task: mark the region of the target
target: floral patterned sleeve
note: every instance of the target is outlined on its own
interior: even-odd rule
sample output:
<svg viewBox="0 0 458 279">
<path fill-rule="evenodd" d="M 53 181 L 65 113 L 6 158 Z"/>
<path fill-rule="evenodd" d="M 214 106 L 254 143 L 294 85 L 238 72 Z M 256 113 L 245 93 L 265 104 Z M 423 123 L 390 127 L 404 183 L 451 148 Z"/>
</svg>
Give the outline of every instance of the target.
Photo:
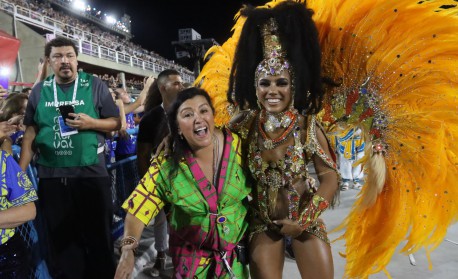
<svg viewBox="0 0 458 279">
<path fill-rule="evenodd" d="M 140 181 L 136 188 L 122 206 L 127 212 L 133 215 L 146 225 L 156 216 L 164 205 L 164 201 L 161 199 L 160 188 L 161 184 L 159 182 L 161 180 L 161 164 L 163 161 L 163 157 L 154 159 L 150 167 L 144 177 Z"/>
<path fill-rule="evenodd" d="M 20 167 L 13 157 L 4 151 L 2 151 L 2 158 L 1 156 L 2 164 L 2 188 L 5 184 L 7 188 L 7 199 L 10 204 L 10 207 L 23 205 L 27 203 L 32 202 L 38 199 L 36 192 L 33 186 L 26 173 L 22 171 Z"/>
</svg>

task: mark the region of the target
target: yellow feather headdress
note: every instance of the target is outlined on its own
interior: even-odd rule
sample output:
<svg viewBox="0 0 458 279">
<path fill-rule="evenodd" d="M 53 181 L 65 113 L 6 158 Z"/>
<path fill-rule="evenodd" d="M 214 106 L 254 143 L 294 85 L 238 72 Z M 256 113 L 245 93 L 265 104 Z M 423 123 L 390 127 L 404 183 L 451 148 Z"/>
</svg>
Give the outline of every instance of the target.
<svg viewBox="0 0 458 279">
<path fill-rule="evenodd" d="M 349 124 L 362 127 L 369 141 L 366 160 L 366 183 L 351 212 L 340 228 L 345 229 L 343 236 L 346 242 L 346 278 L 364 278 L 385 269 L 397 247 L 403 244 L 402 253 L 412 253 L 424 247 L 428 254 L 441 243 L 445 236 L 448 226 L 458 220 L 458 104 L 458 34 L 455 29 L 458 24 L 457 8 L 445 0 L 427 1 L 401 0 L 396 1 L 376 0 L 359 1 L 353 0 L 309 0 L 306 5 L 315 12 L 314 19 L 318 28 L 322 53 L 323 75 L 342 84 L 329 92 L 325 108 L 321 115 L 324 121 L 334 122 L 345 116 Z M 231 114 L 226 98 L 231 67 L 239 36 L 245 20 L 238 13 L 231 38 L 222 45 L 211 48 L 206 56 L 211 56 L 196 81 L 211 94 L 217 112 L 216 125 L 223 125 L 229 121 Z M 283 1 L 271 1 L 262 7 L 272 7 Z"/>
</svg>

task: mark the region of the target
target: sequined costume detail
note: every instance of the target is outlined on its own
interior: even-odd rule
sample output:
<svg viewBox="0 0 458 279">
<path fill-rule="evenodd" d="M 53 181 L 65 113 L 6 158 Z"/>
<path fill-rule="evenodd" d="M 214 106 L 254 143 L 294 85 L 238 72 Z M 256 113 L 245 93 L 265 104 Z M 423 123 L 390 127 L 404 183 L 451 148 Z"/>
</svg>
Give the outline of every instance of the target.
<svg viewBox="0 0 458 279">
<path fill-rule="evenodd" d="M 256 220 L 251 227 L 251 236 L 258 233 L 268 230 L 279 232 L 279 228 L 273 224 L 270 217 L 276 208 L 276 201 L 279 189 L 286 188 L 288 199 L 288 218 L 292 220 L 297 221 L 302 218 L 301 209 L 306 207 L 312 199 L 316 191 L 314 187 L 315 179 L 309 175 L 307 168 L 313 154 L 317 155 L 331 168 L 336 171 L 336 166 L 333 160 L 326 155 L 318 142 L 316 135 L 316 120 L 314 115 L 310 117 L 307 124 L 307 137 L 305 145 L 301 143 L 301 131 L 296 124 L 293 134 L 294 141 L 294 145 L 288 145 L 284 158 L 275 162 L 267 162 L 261 158 L 261 153 L 265 146 L 259 146 L 258 141 L 259 135 L 256 122 L 257 123 L 259 115 L 256 115 L 256 119 L 251 121 L 254 125 L 250 136 L 248 148 L 247 161 L 249 169 L 254 178 L 257 182 L 255 191 L 257 204 L 253 205 L 253 215 Z M 306 231 L 329 243 L 323 222 L 319 219 L 314 219 L 306 229 Z M 293 181 L 302 178 L 307 186 L 307 188 L 302 198 L 293 185 Z"/>
</svg>

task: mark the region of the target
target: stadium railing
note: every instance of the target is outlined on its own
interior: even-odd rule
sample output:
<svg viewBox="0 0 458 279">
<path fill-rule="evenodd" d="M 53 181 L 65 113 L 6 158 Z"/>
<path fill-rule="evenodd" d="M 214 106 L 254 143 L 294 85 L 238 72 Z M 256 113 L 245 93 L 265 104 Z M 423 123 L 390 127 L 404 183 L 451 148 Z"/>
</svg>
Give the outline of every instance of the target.
<svg viewBox="0 0 458 279">
<path fill-rule="evenodd" d="M 157 74 L 167 68 L 174 68 L 178 70 L 185 82 L 194 82 L 194 76 L 185 68 L 166 61 L 155 62 L 148 61 L 107 47 L 100 44 L 95 43 L 95 41 L 105 42 L 99 36 L 67 24 L 52 18 L 48 17 L 24 7 L 13 4 L 3 0 L 0 0 L 0 9 L 10 14 L 19 21 L 41 28 L 59 36 L 63 36 L 73 40 L 79 48 L 79 52 L 97 58 L 110 61 L 145 70 L 149 70 Z M 106 44 L 110 45 L 113 42 L 105 41 Z M 66 32 L 67 30 L 72 32 L 73 34 Z M 156 61 L 159 59 L 153 58 Z"/>
</svg>

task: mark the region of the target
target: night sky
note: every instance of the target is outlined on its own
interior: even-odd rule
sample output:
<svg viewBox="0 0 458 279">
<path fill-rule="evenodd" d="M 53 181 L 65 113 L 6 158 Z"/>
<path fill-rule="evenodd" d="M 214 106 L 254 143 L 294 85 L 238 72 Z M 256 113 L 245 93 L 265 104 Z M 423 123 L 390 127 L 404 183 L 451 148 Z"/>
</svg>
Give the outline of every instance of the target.
<svg viewBox="0 0 458 279">
<path fill-rule="evenodd" d="M 116 18 L 120 18 L 125 13 L 131 16 L 132 26 L 133 42 L 139 44 L 146 49 L 152 50 L 169 59 L 175 59 L 174 49 L 170 42 L 178 40 L 178 29 L 183 28 L 192 28 L 200 34 L 202 39 L 212 38 L 222 45 L 231 34 L 230 30 L 233 25 L 233 17 L 243 4 L 247 3 L 257 6 L 265 3 L 267 0 L 215 0 L 211 1 L 205 0 L 186 1 L 170 0 L 141 1 L 133 0 L 112 0 L 108 1 L 96 0 L 87 0 L 87 3 L 108 14 L 114 14 Z"/>
</svg>

